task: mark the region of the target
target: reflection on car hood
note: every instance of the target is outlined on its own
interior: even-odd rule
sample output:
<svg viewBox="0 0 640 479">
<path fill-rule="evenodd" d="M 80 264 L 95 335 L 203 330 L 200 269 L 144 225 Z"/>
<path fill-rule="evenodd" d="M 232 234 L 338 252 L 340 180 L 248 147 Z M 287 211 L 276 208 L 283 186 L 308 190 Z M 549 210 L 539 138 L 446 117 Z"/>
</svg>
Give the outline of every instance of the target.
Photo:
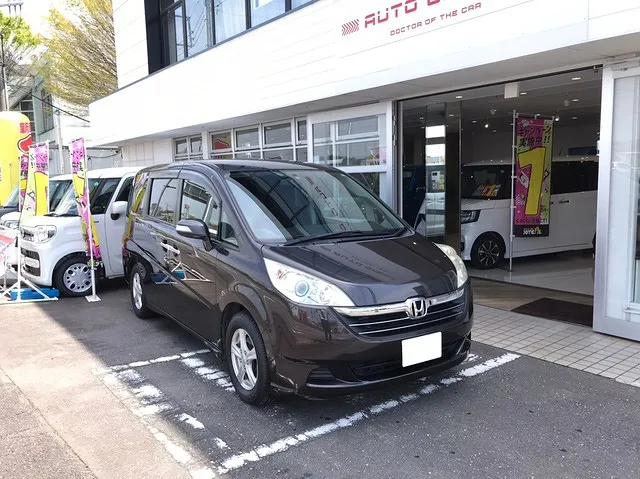
<svg viewBox="0 0 640 479">
<path fill-rule="evenodd" d="M 456 272 L 454 266 L 438 247 L 418 234 L 409 234 L 402 237 L 359 241 L 355 240 L 336 243 L 330 242 L 296 246 L 265 247 L 266 258 L 272 256 L 269 252 L 277 254 L 273 259 L 282 261 L 323 278 L 337 285 L 349 295 L 356 305 L 362 306 L 394 303 L 403 301 L 410 297 L 421 296 L 429 297 L 453 291 L 457 286 Z"/>
<path fill-rule="evenodd" d="M 504 200 L 491 200 L 469 199 L 462 199 L 461 204 L 461 210 L 479 210 L 494 209 L 496 206 L 496 201 L 506 201 Z M 507 202 L 510 200 L 506 200 Z"/>
</svg>

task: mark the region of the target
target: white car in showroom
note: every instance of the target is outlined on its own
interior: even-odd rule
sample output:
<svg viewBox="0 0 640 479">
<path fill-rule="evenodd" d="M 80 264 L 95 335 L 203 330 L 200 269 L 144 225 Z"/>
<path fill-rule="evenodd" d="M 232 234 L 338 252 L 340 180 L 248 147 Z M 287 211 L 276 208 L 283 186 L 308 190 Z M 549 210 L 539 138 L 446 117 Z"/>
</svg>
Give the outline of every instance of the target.
<svg viewBox="0 0 640 479">
<path fill-rule="evenodd" d="M 471 261 L 474 267 L 481 269 L 490 269 L 499 265 L 504 258 L 509 258 L 511 190 L 511 159 L 475 162 L 462 165 L 461 192 L 461 255 L 464 260 Z M 528 238 L 516 237 L 513 242 L 513 258 L 575 250 L 583 250 L 595 248 L 598 173 L 598 160 L 596 156 L 561 156 L 552 158 L 549 236 Z"/>
<path fill-rule="evenodd" d="M 85 240 L 82 231 L 82 224 L 78 214 L 74 188 L 69 188 L 55 209 L 47 215 L 28 218 L 23 221 L 20 227 L 22 238 L 22 271 L 26 279 L 38 285 L 46 287 L 55 287 L 64 296 L 85 296 L 91 292 L 91 273 L 87 260 Z M 127 202 L 135 174 L 140 168 L 109 168 L 89 171 L 87 175 L 89 185 L 91 212 L 94 219 L 102 256 L 102 265 L 98 277 L 111 278 L 123 276 L 122 253 L 122 238 L 126 222 Z"/>
</svg>

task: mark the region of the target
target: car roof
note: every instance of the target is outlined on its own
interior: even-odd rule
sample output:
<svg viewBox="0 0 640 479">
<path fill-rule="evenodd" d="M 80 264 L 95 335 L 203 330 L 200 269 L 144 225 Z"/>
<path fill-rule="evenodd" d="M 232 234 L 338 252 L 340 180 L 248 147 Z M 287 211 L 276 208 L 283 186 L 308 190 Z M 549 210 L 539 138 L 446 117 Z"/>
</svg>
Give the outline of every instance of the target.
<svg viewBox="0 0 640 479">
<path fill-rule="evenodd" d="M 253 159 L 221 159 L 217 160 L 195 160 L 167 163 L 160 165 L 150 166 L 143 170 L 149 172 L 158 170 L 169 169 L 195 169 L 208 168 L 224 173 L 248 170 L 252 171 L 259 170 L 334 170 L 334 168 L 326 166 L 309 163 L 304 163 L 281 160 Z"/>
<path fill-rule="evenodd" d="M 70 174 L 60 174 L 62 175 L 57 175 L 51 176 L 51 178 L 50 179 L 54 181 L 59 181 L 72 180 L 72 175 Z"/>
<path fill-rule="evenodd" d="M 88 171 L 87 176 L 89 178 L 95 179 L 104 178 L 121 178 L 126 175 L 133 173 L 137 173 L 143 167 L 114 167 L 112 168 L 106 168 L 91 170 Z"/>
<path fill-rule="evenodd" d="M 563 156 L 556 156 L 552 157 L 552 162 L 585 162 L 583 161 L 598 162 L 598 156 L 582 155 L 567 155 Z M 497 159 L 475 161 L 461 165 L 464 167 L 473 166 L 507 165 L 512 165 L 512 158 L 495 158 Z"/>
</svg>

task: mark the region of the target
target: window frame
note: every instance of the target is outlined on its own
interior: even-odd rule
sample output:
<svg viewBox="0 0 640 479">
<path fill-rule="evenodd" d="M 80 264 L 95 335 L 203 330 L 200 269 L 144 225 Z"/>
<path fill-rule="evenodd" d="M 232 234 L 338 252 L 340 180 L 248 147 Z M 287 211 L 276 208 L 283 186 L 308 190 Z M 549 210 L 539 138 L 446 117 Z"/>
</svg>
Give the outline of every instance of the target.
<svg viewBox="0 0 640 479">
<path fill-rule="evenodd" d="M 172 151 L 173 161 L 179 161 L 200 160 L 204 159 L 204 145 L 202 141 L 202 136 L 201 134 L 195 135 L 176 137 L 172 139 Z M 176 149 L 176 143 L 179 141 L 186 141 L 187 147 L 187 154 L 177 154 Z M 192 140 L 196 140 L 194 139 L 199 139 L 201 143 L 201 151 L 197 153 L 192 152 L 191 147 Z"/>
</svg>

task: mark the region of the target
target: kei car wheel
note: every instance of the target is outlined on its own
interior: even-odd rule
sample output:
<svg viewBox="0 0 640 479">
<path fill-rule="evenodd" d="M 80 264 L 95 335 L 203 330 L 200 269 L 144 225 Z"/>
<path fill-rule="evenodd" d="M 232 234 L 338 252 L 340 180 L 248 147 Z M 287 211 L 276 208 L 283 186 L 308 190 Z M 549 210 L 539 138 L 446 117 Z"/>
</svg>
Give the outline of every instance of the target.
<svg viewBox="0 0 640 479">
<path fill-rule="evenodd" d="M 501 240 L 496 234 L 488 233 L 480 236 L 475 242 L 471 251 L 471 259 L 473 266 L 479 269 L 491 269 L 499 265 L 504 258 L 504 248 Z"/>
<path fill-rule="evenodd" d="M 55 270 L 53 281 L 55 288 L 59 290 L 62 296 L 73 297 L 79 297 L 88 295 L 91 290 L 91 270 L 85 257 L 78 255 L 69 258 L 60 263 Z"/>
<path fill-rule="evenodd" d="M 154 312 L 148 308 L 144 288 L 144 282 L 146 275 L 144 269 L 141 265 L 137 264 L 132 268 L 129 284 L 132 307 L 136 316 L 142 319 L 148 319 L 155 316 Z"/>
<path fill-rule="evenodd" d="M 263 405 L 269 400 L 270 392 L 270 383 L 268 361 L 263 339 L 255 322 L 247 312 L 238 312 L 231 320 L 227 329 L 225 347 L 227 361 L 232 382 L 237 393 L 244 402 L 254 405 Z"/>
</svg>

